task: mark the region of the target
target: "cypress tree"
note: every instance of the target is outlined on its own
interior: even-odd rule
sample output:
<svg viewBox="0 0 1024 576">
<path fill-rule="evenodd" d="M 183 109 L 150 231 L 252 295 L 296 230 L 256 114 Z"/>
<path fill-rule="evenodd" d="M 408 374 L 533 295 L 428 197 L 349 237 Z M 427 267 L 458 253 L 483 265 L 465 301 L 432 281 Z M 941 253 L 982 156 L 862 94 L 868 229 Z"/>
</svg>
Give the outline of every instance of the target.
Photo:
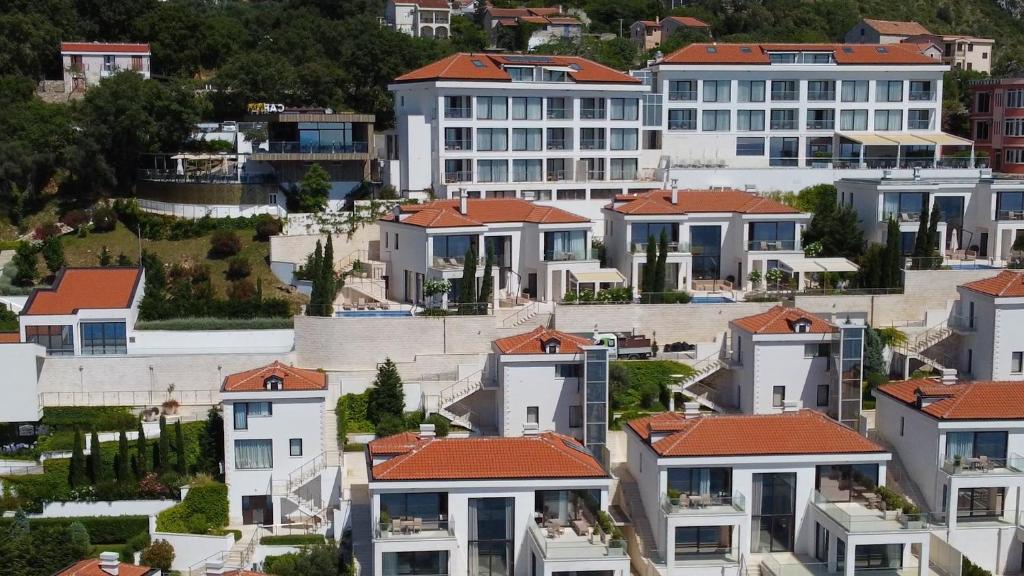
<svg viewBox="0 0 1024 576">
<path fill-rule="evenodd" d="M 902 276 L 900 265 L 902 256 L 901 251 L 901 235 L 899 226 L 895 219 L 890 218 L 888 225 L 886 243 L 883 279 L 883 287 L 891 288 L 900 286 L 902 282 Z"/>
<path fill-rule="evenodd" d="M 88 461 L 88 473 L 91 483 L 96 484 L 102 480 L 102 460 L 101 447 L 97 431 L 94 428 L 91 433 L 91 449 Z"/>
<path fill-rule="evenodd" d="M 115 470 L 118 484 L 126 487 L 129 483 L 129 462 L 130 462 L 128 438 L 125 430 L 121 430 L 119 437 L 118 452 Z"/>
<path fill-rule="evenodd" d="M 655 275 L 657 263 L 657 242 L 653 235 L 648 237 L 646 247 L 646 260 L 644 268 L 643 278 L 641 290 L 644 292 L 655 292 Z"/>
<path fill-rule="evenodd" d="M 662 293 L 666 291 L 667 260 L 668 246 L 668 238 L 666 230 L 662 230 L 659 241 L 658 251 L 654 273 L 654 292 Z"/>
<path fill-rule="evenodd" d="M 162 462 L 160 450 L 160 442 L 155 442 L 152 446 L 152 459 L 150 469 L 154 472 L 159 473 L 162 468 Z"/>
<path fill-rule="evenodd" d="M 83 439 L 80 430 L 76 428 L 74 434 L 72 454 L 70 461 L 68 483 L 73 489 L 84 485 L 85 481 L 85 472 L 86 468 L 85 463 L 83 445 Z"/>
<path fill-rule="evenodd" d="M 460 302 L 463 304 L 470 304 L 478 302 L 476 288 L 476 280 L 477 258 L 475 249 L 472 245 L 465 253 L 465 261 L 460 294 Z"/>
<path fill-rule="evenodd" d="M 486 254 L 482 283 L 479 296 L 479 301 L 484 304 L 481 314 L 486 314 L 486 304 L 491 302 L 493 294 L 493 273 L 494 255 L 492 249 L 487 249 Z"/>
<path fill-rule="evenodd" d="M 919 226 L 916 234 L 913 255 L 915 259 L 913 268 L 918 269 L 927 267 L 922 259 L 930 256 L 930 247 L 931 243 L 928 237 L 929 222 L 927 217 L 922 213 L 919 219 Z"/>
<path fill-rule="evenodd" d="M 184 438 L 180 420 L 175 422 L 175 438 L 177 454 L 176 469 L 176 473 L 183 475 L 187 473 L 187 465 L 186 450 Z"/>
<path fill-rule="evenodd" d="M 334 269 L 334 255 L 332 236 L 328 234 L 326 245 L 320 267 L 320 274 L 318 280 L 320 284 L 318 291 L 320 301 L 319 304 L 319 309 L 315 311 L 315 315 L 322 316 L 331 316 L 333 311 L 333 305 L 334 299 L 337 293 Z"/>
<path fill-rule="evenodd" d="M 319 314 L 323 306 L 324 297 L 322 288 L 323 249 L 320 240 L 317 240 L 316 246 L 311 260 L 307 262 L 306 278 L 312 282 L 312 289 L 309 303 L 307 307 L 307 316 L 315 316 Z"/>
<path fill-rule="evenodd" d="M 934 203 L 930 214 L 927 241 L 927 255 L 930 259 L 927 268 L 939 268 L 941 264 L 941 260 L 939 256 L 939 251 L 938 226 L 941 216 L 938 204 Z"/>
<path fill-rule="evenodd" d="M 157 472 L 161 473 L 169 469 L 170 459 L 170 440 L 166 424 L 166 419 L 164 415 L 161 415 L 159 422 L 160 437 L 158 442 L 159 450 L 159 465 L 155 468 Z"/>
<path fill-rule="evenodd" d="M 149 469 L 147 456 L 148 452 L 147 447 L 147 443 L 142 422 L 139 420 L 137 432 L 138 436 L 136 440 L 136 471 L 137 479 L 140 480 L 147 474 Z"/>
</svg>

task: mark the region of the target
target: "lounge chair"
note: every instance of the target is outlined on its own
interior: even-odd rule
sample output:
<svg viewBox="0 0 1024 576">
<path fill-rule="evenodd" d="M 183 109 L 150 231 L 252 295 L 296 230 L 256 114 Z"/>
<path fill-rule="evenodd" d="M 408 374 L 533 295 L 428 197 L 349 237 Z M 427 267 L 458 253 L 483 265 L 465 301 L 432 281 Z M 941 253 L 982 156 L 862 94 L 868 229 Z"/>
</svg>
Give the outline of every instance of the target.
<svg viewBox="0 0 1024 576">
<path fill-rule="evenodd" d="M 380 301 L 379 306 L 381 310 L 390 310 L 390 304 L 386 302 L 381 302 Z"/>
<path fill-rule="evenodd" d="M 357 298 L 356 305 L 357 309 L 360 310 L 365 310 L 366 308 L 365 299 L 361 297 Z"/>
</svg>

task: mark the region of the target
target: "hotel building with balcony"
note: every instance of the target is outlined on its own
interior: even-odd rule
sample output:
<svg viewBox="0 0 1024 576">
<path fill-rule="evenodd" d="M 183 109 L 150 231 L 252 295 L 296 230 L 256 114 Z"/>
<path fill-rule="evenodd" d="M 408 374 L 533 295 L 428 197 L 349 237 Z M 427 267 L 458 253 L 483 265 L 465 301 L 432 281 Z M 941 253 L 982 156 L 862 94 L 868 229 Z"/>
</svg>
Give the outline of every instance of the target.
<svg viewBox="0 0 1024 576">
<path fill-rule="evenodd" d="M 435 438 L 432 425 L 423 425 L 419 434 L 408 432 L 375 440 L 367 446 L 371 518 L 372 528 L 373 576 L 398 576 L 402 574 L 544 576 L 568 575 L 591 576 L 628 576 L 631 568 L 624 542 L 603 528 L 601 519 L 609 510 L 612 479 L 604 467 L 577 441 L 561 434 L 532 430 L 520 437 Z"/>
<path fill-rule="evenodd" d="M 388 0 L 385 10 L 385 22 L 390 27 L 414 37 L 445 39 L 450 37 L 451 6 L 447 0 Z"/>
<path fill-rule="evenodd" d="M 629 471 L 619 481 L 635 485 L 640 499 L 630 498 L 629 512 L 637 532 L 649 534 L 641 562 L 660 575 L 735 575 L 749 573 L 749 565 L 772 574 L 841 574 L 852 576 L 881 569 L 896 574 L 929 574 L 930 521 L 927 514 L 906 514 L 898 510 L 886 510 L 875 490 L 886 483 L 886 471 L 891 455 L 884 448 L 820 413 L 791 406 L 785 413 L 770 415 L 700 415 L 695 404 L 684 413 L 666 412 L 634 420 L 625 425 Z"/>
<path fill-rule="evenodd" d="M 954 375 L 941 378 L 902 381 L 880 387 L 877 391 L 876 426 L 879 434 L 899 456 L 906 478 L 923 500 L 920 506 L 930 508 L 938 524 L 934 533 L 979 566 L 996 574 L 1019 573 L 1024 545 L 1020 513 L 1021 495 L 1024 484 L 1024 396 L 1024 383 L 1007 381 L 957 381 Z"/>
<path fill-rule="evenodd" d="M 1024 231 L 1024 183 L 1014 179 L 994 178 L 989 170 L 979 170 L 971 177 L 918 177 L 846 178 L 835 181 L 839 203 L 852 206 L 857 212 L 868 242 L 884 243 L 889 219 L 898 221 L 901 236 L 900 244 L 905 255 L 912 253 L 921 219 L 929 219 L 933 206 L 938 206 L 940 217 L 938 226 L 940 253 L 947 264 L 971 263 L 976 260 L 991 266 L 1003 266 L 1010 259 L 1013 243 Z"/>
<path fill-rule="evenodd" d="M 971 135 L 975 140 L 977 150 L 988 155 L 992 168 L 999 172 L 1010 174 L 1024 174 L 1024 78 L 1003 78 L 972 81 L 970 88 L 971 93 L 969 110 L 971 129 Z"/>
</svg>

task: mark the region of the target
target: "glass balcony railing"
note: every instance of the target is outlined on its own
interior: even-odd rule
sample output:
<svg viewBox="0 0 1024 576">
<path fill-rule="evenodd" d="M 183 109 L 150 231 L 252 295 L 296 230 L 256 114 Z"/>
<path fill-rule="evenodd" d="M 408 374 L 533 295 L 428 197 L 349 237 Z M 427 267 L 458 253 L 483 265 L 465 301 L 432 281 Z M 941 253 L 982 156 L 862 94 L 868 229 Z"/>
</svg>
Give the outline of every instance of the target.
<svg viewBox="0 0 1024 576">
<path fill-rule="evenodd" d="M 686 253 L 690 252 L 690 247 L 688 242 L 671 241 L 667 244 L 669 253 Z M 647 242 L 633 242 L 631 246 L 631 252 L 635 254 L 641 254 L 646 252 L 648 244 Z"/>
<path fill-rule="evenodd" d="M 770 94 L 771 94 L 771 101 L 795 101 L 799 99 L 799 91 L 786 91 L 782 90 L 778 91 L 773 90 Z"/>
<path fill-rule="evenodd" d="M 601 108 L 581 108 L 580 113 L 580 119 L 605 119 L 606 114 L 605 109 Z"/>
<path fill-rule="evenodd" d="M 548 119 L 571 119 L 571 111 L 567 109 L 563 108 L 548 108 L 546 115 Z"/>
<path fill-rule="evenodd" d="M 750 251 L 791 251 L 800 249 L 800 243 L 795 240 L 752 240 L 748 242 L 747 249 Z"/>
<path fill-rule="evenodd" d="M 949 475 L 979 475 L 986 474 L 1017 475 L 1024 474 L 1024 457 L 1017 454 L 1010 454 L 1007 458 L 981 457 L 969 457 L 948 459 L 943 463 L 942 470 Z"/>
<path fill-rule="evenodd" d="M 547 143 L 547 150 L 564 150 L 571 149 L 571 141 L 564 139 L 548 138 Z"/>
<path fill-rule="evenodd" d="M 585 138 L 580 140 L 580 150 L 601 150 L 605 149 L 605 140 L 601 139 L 593 139 Z"/>
<path fill-rule="evenodd" d="M 834 120 L 807 120 L 807 130 L 833 130 L 835 124 Z"/>
<path fill-rule="evenodd" d="M 929 91 L 910 91 L 909 98 L 912 101 L 934 101 L 936 95 L 934 91 L 927 90 Z"/>
<path fill-rule="evenodd" d="M 456 140 L 445 140 L 445 150 L 450 151 L 471 151 L 473 148 L 473 144 L 471 139 Z"/>
<path fill-rule="evenodd" d="M 612 538 L 598 526 L 588 526 L 584 528 L 580 525 L 575 527 L 565 526 L 540 526 L 535 522 L 528 522 L 529 530 L 543 556 L 547 559 L 580 560 L 609 557 L 625 558 L 627 554 L 624 540 Z"/>
<path fill-rule="evenodd" d="M 432 256 L 432 267 L 438 269 L 460 269 L 464 267 L 466 262 L 465 255 L 461 255 L 457 256 Z M 478 265 L 483 265 L 484 262 L 483 258 L 478 258 Z"/>
<path fill-rule="evenodd" d="M 572 175 L 571 171 L 567 170 L 548 170 L 546 178 L 548 182 L 555 181 L 567 181 L 572 179 Z"/>
<path fill-rule="evenodd" d="M 884 211 L 882 220 L 887 221 L 894 218 L 897 222 L 920 222 L 923 212 L 921 211 L 902 211 L 898 212 Z"/>
<path fill-rule="evenodd" d="M 587 170 L 585 173 L 587 179 L 592 181 L 597 180 L 605 180 L 605 170 Z"/>
<path fill-rule="evenodd" d="M 669 91 L 669 101 L 697 101 L 697 91 L 686 90 L 684 91 Z"/>
<path fill-rule="evenodd" d="M 814 497 L 814 505 L 820 510 L 841 526 L 849 533 L 861 533 L 894 532 L 906 530 L 928 530 L 933 521 L 928 513 L 907 514 L 899 510 L 882 510 L 868 507 L 868 503 L 859 501 L 843 502 L 832 502 L 819 492 L 815 490 Z"/>
<path fill-rule="evenodd" d="M 454 538 L 453 524 L 447 520 L 416 518 L 402 518 L 377 523 L 375 533 L 377 539 L 393 538 L 414 539 Z"/>
<path fill-rule="evenodd" d="M 1020 210 L 997 210 L 997 220 L 1024 220 L 1024 207 Z"/>
<path fill-rule="evenodd" d="M 693 494 L 689 495 L 685 494 L 675 497 L 664 496 L 662 500 L 662 508 L 666 515 L 699 515 L 728 514 L 745 511 L 745 497 L 737 492 L 732 495 Z"/>
<path fill-rule="evenodd" d="M 471 182 L 473 179 L 473 175 L 472 171 L 458 171 L 454 172 L 449 172 L 445 173 L 445 183 Z"/>
<path fill-rule="evenodd" d="M 368 142 L 332 143 L 279 142 L 268 142 L 266 152 L 271 153 L 325 154 L 356 153 L 367 153 L 369 149 Z"/>
<path fill-rule="evenodd" d="M 472 117 L 472 107 L 446 107 L 444 111 L 444 117 L 447 119 L 468 119 Z"/>
<path fill-rule="evenodd" d="M 808 101 L 835 101 L 836 95 L 834 91 L 808 91 Z"/>
<path fill-rule="evenodd" d="M 573 261 L 588 260 L 589 256 L 586 250 L 577 250 L 575 251 L 557 251 L 545 252 L 544 257 L 544 261 Z"/>
</svg>

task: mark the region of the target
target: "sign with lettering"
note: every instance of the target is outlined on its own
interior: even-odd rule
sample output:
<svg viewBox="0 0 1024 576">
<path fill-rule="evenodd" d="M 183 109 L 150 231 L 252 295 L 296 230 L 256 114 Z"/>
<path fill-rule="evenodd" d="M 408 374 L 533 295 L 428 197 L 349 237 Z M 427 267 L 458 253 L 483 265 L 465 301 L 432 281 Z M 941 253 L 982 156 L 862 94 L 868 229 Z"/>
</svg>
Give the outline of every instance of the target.
<svg viewBox="0 0 1024 576">
<path fill-rule="evenodd" d="M 247 112 L 253 114 L 264 114 L 279 113 L 285 111 L 285 105 L 278 103 L 262 103 L 256 102 L 247 104 Z"/>
</svg>

